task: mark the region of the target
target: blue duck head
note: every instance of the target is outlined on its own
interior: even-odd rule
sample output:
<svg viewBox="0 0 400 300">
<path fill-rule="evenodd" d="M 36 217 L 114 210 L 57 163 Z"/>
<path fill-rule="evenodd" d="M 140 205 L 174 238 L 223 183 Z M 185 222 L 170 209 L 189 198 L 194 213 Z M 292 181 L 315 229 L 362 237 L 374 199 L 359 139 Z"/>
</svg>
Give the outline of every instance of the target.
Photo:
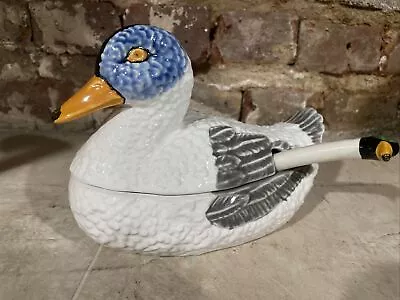
<svg viewBox="0 0 400 300">
<path fill-rule="evenodd" d="M 60 109 L 54 112 L 53 118 L 55 123 L 64 123 L 81 117 L 100 109 L 134 101 L 150 101 L 159 95 L 173 88 L 182 77 L 190 64 L 188 56 L 177 39 L 169 32 L 156 26 L 146 25 L 132 25 L 121 29 L 112 35 L 103 45 L 97 59 L 95 74 L 82 88 L 62 105 Z"/>
<path fill-rule="evenodd" d="M 104 45 L 98 61 L 96 74 L 103 79 L 126 100 L 132 99 L 139 100 L 146 100 L 150 99 L 174 86 L 177 81 L 182 77 L 185 71 L 188 61 L 187 55 L 176 38 L 171 33 L 158 27 L 146 25 L 136 25 L 125 28 L 114 34 Z"/>
</svg>

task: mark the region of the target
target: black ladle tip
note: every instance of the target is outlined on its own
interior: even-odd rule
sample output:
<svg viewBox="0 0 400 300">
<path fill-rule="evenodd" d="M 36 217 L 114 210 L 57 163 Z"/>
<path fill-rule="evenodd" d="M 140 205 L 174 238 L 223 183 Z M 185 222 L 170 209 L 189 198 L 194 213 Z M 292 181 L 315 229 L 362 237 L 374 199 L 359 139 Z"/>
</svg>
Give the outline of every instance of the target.
<svg viewBox="0 0 400 300">
<path fill-rule="evenodd" d="M 399 143 L 390 141 L 389 143 L 391 144 L 393 150 L 392 157 L 396 156 L 399 153 L 400 147 Z"/>
</svg>

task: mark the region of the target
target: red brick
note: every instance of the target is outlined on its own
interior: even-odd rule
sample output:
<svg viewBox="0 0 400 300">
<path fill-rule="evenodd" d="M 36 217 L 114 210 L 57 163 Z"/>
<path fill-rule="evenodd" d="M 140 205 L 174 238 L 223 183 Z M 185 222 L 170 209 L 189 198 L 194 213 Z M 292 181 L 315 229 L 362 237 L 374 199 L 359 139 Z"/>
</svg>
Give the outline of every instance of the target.
<svg viewBox="0 0 400 300">
<path fill-rule="evenodd" d="M 266 63 L 279 62 L 287 64 L 293 63 L 296 55 L 297 47 L 297 35 L 298 17 L 292 13 L 284 12 L 259 13 L 243 11 L 227 12 L 220 16 L 218 20 L 218 25 L 213 43 L 213 55 L 221 58 L 224 63 L 235 62 L 248 62 L 253 61 L 257 63 Z"/>
<path fill-rule="evenodd" d="M 388 58 L 387 62 L 387 66 L 386 71 L 390 74 L 394 74 L 399 75 L 400 73 L 400 41 L 394 48 L 391 52 Z"/>
<path fill-rule="evenodd" d="M 0 111 L 7 113 L 12 113 L 13 110 L 18 111 L 22 114 L 31 115 L 44 121 L 50 123 L 52 122 L 49 108 L 53 106 L 52 99 L 58 101 L 62 101 L 64 97 L 67 97 L 73 93 L 74 86 L 71 82 L 65 81 L 60 81 L 52 79 L 39 79 L 22 83 L 16 81 L 10 82 L 4 82 L 0 81 Z"/>
<path fill-rule="evenodd" d="M 91 57 L 76 55 L 63 55 L 59 56 L 51 55 L 42 55 L 37 58 L 38 72 L 41 77 L 62 80 L 67 80 L 72 82 L 75 86 L 79 86 L 86 82 L 90 77 L 94 75 L 95 65 L 96 61 L 96 57 Z"/>
<path fill-rule="evenodd" d="M 400 74 L 400 31 L 396 30 L 388 29 L 390 30 L 385 31 L 383 42 L 382 56 L 381 63 L 380 67 L 382 72 L 386 74 L 396 74 L 394 75 Z"/>
<path fill-rule="evenodd" d="M 303 21 L 300 26 L 299 49 L 299 55 L 296 65 L 301 69 L 309 71 L 315 71 L 333 74 L 342 74 L 346 72 L 364 72 L 364 73 L 377 71 L 380 57 L 380 52 L 382 28 L 376 28 L 365 25 L 354 26 L 324 22 L 312 21 Z"/>
<path fill-rule="evenodd" d="M 103 2 L 82 1 L 73 0 L 64 2 L 37 1 L 31 2 L 29 5 L 32 17 L 33 34 L 34 42 L 39 46 L 43 47 L 47 52 L 56 53 L 75 53 L 96 54 L 106 38 L 120 27 L 120 23 L 118 15 L 111 3 Z"/>
<path fill-rule="evenodd" d="M 311 99 L 314 103 L 318 97 L 322 97 L 322 93 L 293 88 L 282 88 L 271 87 L 267 88 L 254 88 L 247 90 L 248 96 L 254 106 L 254 110 L 245 116 L 243 121 L 251 123 L 255 123 L 262 125 L 272 124 L 286 120 L 295 113 L 303 108 L 307 105 L 310 105 Z"/>
<path fill-rule="evenodd" d="M 96 60 L 96 56 L 66 55 L 54 55 L 45 53 L 31 48 L 27 49 L 23 49 L 16 47 L 0 47 L 0 76 L 0 80 L 7 81 L 25 81 L 32 80 L 38 77 L 62 80 L 69 80 L 76 85 L 80 85 L 94 75 Z"/>
<path fill-rule="evenodd" d="M 323 111 L 324 117 L 328 126 L 331 130 L 349 131 L 350 130 L 362 131 L 374 129 L 381 131 L 388 129 L 393 129 L 397 128 L 397 133 L 400 125 L 400 94 L 397 87 L 400 85 L 400 80 L 398 79 L 388 79 L 387 84 L 383 86 L 378 90 L 371 90 L 367 86 L 364 90 L 352 91 L 344 89 L 339 89 L 331 91 L 326 97 Z"/>
<path fill-rule="evenodd" d="M 169 5 L 153 5 L 145 3 L 138 3 L 131 6 L 126 12 L 124 19 L 124 25 L 139 24 L 149 24 L 161 27 L 173 33 L 182 44 L 192 61 L 195 67 L 206 62 L 209 52 L 209 35 L 211 24 L 209 7 L 201 6 L 181 5 L 177 6 Z"/>
<path fill-rule="evenodd" d="M 7 1 L 3 2 L 0 2 L 0 43 L 25 43 L 30 42 L 31 34 L 31 30 L 29 22 L 29 17 L 28 13 L 27 6 L 23 1 Z"/>
<path fill-rule="evenodd" d="M 230 116 L 235 119 L 239 118 L 241 106 L 241 92 L 237 90 L 221 90 L 211 85 L 201 81 L 196 78 L 192 94 L 192 99 L 209 107 L 211 107 L 218 111 L 226 114 Z"/>
<path fill-rule="evenodd" d="M 25 81 L 34 79 L 36 76 L 36 67 L 32 59 L 32 55 L 26 51 L 14 46 L 4 46 L 0 48 L 0 81 L 8 82 L 13 81 Z"/>
<path fill-rule="evenodd" d="M 17 113 L 24 114 L 26 119 L 34 117 L 39 119 L 47 123 L 51 123 L 49 107 L 57 107 L 66 100 L 94 74 L 95 57 L 90 57 L 73 55 L 73 56 L 62 55 L 61 57 L 40 52 L 36 52 L 32 51 L 28 54 L 23 50 L 17 48 L 11 51 L 0 48 L 0 55 L 7 58 L 4 64 L 0 62 L 0 111 L 13 114 Z"/>
</svg>

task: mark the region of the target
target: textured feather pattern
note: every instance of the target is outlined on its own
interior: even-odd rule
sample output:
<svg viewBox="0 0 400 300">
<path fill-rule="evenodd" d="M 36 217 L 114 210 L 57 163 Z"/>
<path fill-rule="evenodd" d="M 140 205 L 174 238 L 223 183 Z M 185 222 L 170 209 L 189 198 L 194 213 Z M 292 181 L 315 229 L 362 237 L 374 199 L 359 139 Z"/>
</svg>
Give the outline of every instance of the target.
<svg viewBox="0 0 400 300">
<path fill-rule="evenodd" d="M 229 126 L 216 126 L 210 128 L 209 132 L 211 145 L 213 150 L 213 154 L 216 158 L 215 163 L 218 169 L 217 178 L 217 188 L 221 190 L 237 187 L 272 175 L 276 172 L 272 156 L 274 146 L 277 150 L 288 149 L 289 145 L 285 142 L 277 141 L 273 144 L 265 135 L 253 133 L 236 132 L 234 128 Z"/>
<path fill-rule="evenodd" d="M 215 194 L 209 193 L 175 196 L 158 196 L 136 193 L 124 193 L 107 190 L 84 184 L 72 176 L 69 185 L 69 198 L 71 210 L 80 228 L 95 241 L 109 247 L 124 248 L 143 254 L 168 255 L 196 255 L 211 251 L 239 245 L 264 236 L 276 230 L 288 222 L 299 209 L 311 187 L 319 166 L 313 166 L 313 172 L 304 179 L 291 194 L 287 200 L 280 203 L 266 216 L 255 221 L 244 224 L 231 230 L 213 225 L 205 217 L 204 213 L 215 198 Z"/>
<path fill-rule="evenodd" d="M 164 30 L 153 26 L 141 25 L 135 25 L 121 30 L 106 42 L 104 49 L 102 52 L 98 71 L 100 76 L 106 80 L 114 89 L 124 96 L 125 100 L 129 103 L 131 99 L 139 100 L 149 100 L 158 95 L 162 91 L 166 91 L 173 87 L 183 75 L 189 59 L 176 39 L 168 32 Z M 139 63 L 133 63 L 126 59 L 130 50 L 143 47 L 149 54 L 148 58 L 145 62 Z"/>
<path fill-rule="evenodd" d="M 227 188 L 217 188 L 218 169 L 215 162 L 216 158 L 210 143 L 210 128 L 221 126 L 228 126 L 233 128 L 236 133 L 240 133 L 244 136 L 260 135 L 266 136 L 271 144 L 272 149 L 302 147 L 313 144 L 311 137 L 296 124 L 283 122 L 268 126 L 257 126 L 219 117 L 210 117 L 191 120 L 184 124 L 180 123 L 186 113 L 185 100 L 172 88 L 170 95 L 167 91 L 164 97 L 150 106 L 137 105 L 133 108 L 124 110 L 99 129 L 78 152 L 71 166 L 71 173 L 83 183 L 112 190 L 168 195 L 191 194 L 222 190 Z M 192 86 L 190 75 L 186 74 L 183 81 L 179 81 L 176 88 L 183 89 L 190 93 Z"/>
<path fill-rule="evenodd" d="M 312 166 L 306 166 L 300 168 L 284 171 L 272 176 L 259 181 L 250 183 L 235 190 L 218 195 L 209 208 L 206 213 L 206 217 L 212 224 L 231 229 L 240 226 L 249 222 L 257 220 L 267 215 L 279 204 L 286 201 L 302 180 L 312 172 Z"/>
<path fill-rule="evenodd" d="M 301 129 L 308 134 L 311 138 L 313 143 L 320 143 L 322 139 L 323 131 L 324 133 L 323 117 L 313 108 L 307 108 L 301 111 L 300 111 L 294 115 L 285 122 L 290 123 L 298 124 Z"/>
</svg>

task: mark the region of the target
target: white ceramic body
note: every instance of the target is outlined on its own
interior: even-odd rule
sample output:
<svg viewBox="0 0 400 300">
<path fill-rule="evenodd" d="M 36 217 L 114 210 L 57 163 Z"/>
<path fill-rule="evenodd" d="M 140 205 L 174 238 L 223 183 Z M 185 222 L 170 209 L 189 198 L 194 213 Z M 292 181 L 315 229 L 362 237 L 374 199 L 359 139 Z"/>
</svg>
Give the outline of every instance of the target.
<svg viewBox="0 0 400 300">
<path fill-rule="evenodd" d="M 305 178 L 287 200 L 279 204 L 265 217 L 233 229 L 222 228 L 211 224 L 207 219 L 205 214 L 211 202 L 215 199 L 215 195 L 210 193 L 176 196 L 160 196 L 144 194 L 111 191 L 81 183 L 72 176 L 69 185 L 69 195 L 70 205 L 74 216 L 81 229 L 96 242 L 115 248 L 126 248 L 138 253 L 165 256 L 175 256 L 196 255 L 242 244 L 257 239 L 275 231 L 290 220 L 303 203 L 306 196 L 312 187 L 314 178 L 317 173 L 318 166 L 314 164 L 314 170 L 312 174 Z"/>
<path fill-rule="evenodd" d="M 132 107 L 121 112 L 110 120 L 95 133 L 78 152 L 71 165 L 71 177 L 69 187 L 69 200 L 74 217 L 82 230 L 97 242 L 111 247 L 126 248 L 139 253 L 171 256 L 194 255 L 242 244 L 269 234 L 288 222 L 302 204 L 313 183 L 317 170 L 316 165 L 313 173 L 302 180 L 286 201 L 280 203 L 264 217 L 231 229 L 224 228 L 211 224 L 207 218 L 206 213 L 212 201 L 216 199 L 218 169 L 210 140 L 210 128 L 217 126 L 230 126 L 238 133 L 264 134 L 271 142 L 279 140 L 287 143 L 293 147 L 302 147 L 313 144 L 312 139 L 298 124 L 280 123 L 269 126 L 258 126 L 216 117 L 209 118 L 189 116 L 187 112 L 193 85 L 193 76 L 190 63 L 184 75 L 174 87 L 151 100 L 143 103 L 131 101 Z"/>
</svg>

